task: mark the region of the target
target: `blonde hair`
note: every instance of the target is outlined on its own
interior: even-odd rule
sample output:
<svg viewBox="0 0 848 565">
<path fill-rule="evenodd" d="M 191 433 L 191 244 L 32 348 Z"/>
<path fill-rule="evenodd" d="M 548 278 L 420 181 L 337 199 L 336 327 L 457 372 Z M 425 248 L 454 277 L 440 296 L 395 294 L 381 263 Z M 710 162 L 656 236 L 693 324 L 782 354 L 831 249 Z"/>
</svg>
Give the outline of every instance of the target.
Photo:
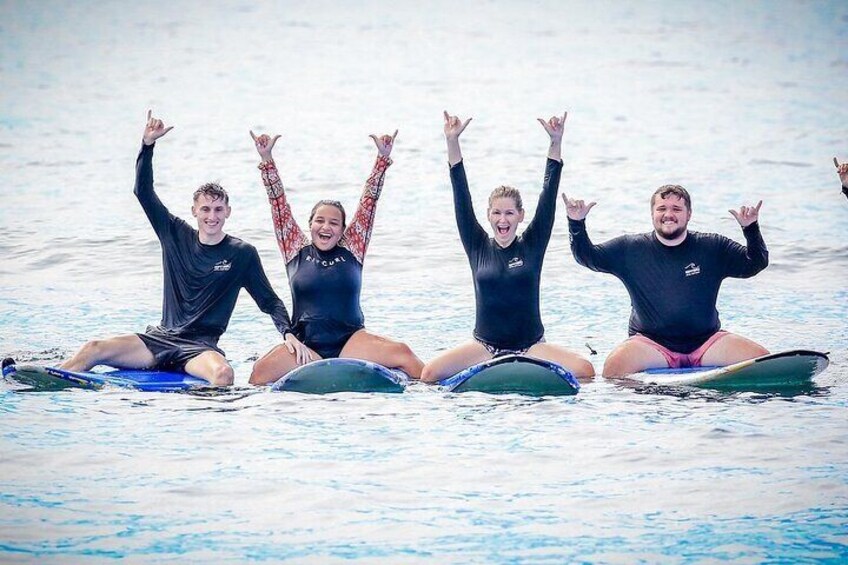
<svg viewBox="0 0 848 565">
<path fill-rule="evenodd" d="M 490 211 L 495 200 L 499 198 L 512 198 L 518 211 L 523 211 L 523 204 L 520 192 L 516 188 L 508 186 L 501 186 L 494 189 L 490 195 L 488 203 L 488 208 Z"/>
</svg>

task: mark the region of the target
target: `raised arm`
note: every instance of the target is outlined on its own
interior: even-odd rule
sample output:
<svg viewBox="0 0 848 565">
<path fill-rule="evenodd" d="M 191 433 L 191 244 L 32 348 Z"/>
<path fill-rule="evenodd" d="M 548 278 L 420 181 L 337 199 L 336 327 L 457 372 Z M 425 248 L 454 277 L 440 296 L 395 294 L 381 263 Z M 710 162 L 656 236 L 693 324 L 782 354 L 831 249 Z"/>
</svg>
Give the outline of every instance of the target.
<svg viewBox="0 0 848 565">
<path fill-rule="evenodd" d="M 848 198 L 848 163 L 844 163 L 840 164 L 835 156 L 833 161 L 837 169 L 837 172 L 841 182 L 843 194 Z"/>
<path fill-rule="evenodd" d="M 562 141 L 567 113 L 565 111 L 561 118 L 557 116 L 552 117 L 547 121 L 537 118 L 550 138 L 548 156 L 542 190 L 534 217 L 525 231 L 524 236 L 525 241 L 540 240 L 546 246 L 552 232 L 556 209 L 556 198 L 559 188 L 562 166 L 562 157 L 561 153 Z"/>
<path fill-rule="evenodd" d="M 285 194 L 284 188 L 274 161 L 272 155 L 273 148 L 280 135 L 273 137 L 264 134 L 257 136 L 250 130 L 250 134 L 261 158 L 261 162 L 258 167 L 261 173 L 261 178 L 266 189 L 271 209 L 276 239 L 285 263 L 288 264 L 308 242 L 306 237 L 295 220 Z"/>
<path fill-rule="evenodd" d="M 162 121 L 152 116 L 152 111 L 148 110 L 146 123 L 143 134 L 143 144 L 138 156 L 136 164 L 136 178 L 134 192 L 150 222 L 158 236 L 164 234 L 173 218 L 154 190 L 153 172 L 152 163 L 153 151 L 156 140 L 168 133 L 174 126 L 165 127 Z"/>
<path fill-rule="evenodd" d="M 364 186 L 355 215 L 345 230 L 341 244 L 349 249 L 359 262 L 363 263 L 372 232 L 377 203 L 384 183 L 386 170 L 392 163 L 390 156 L 398 132 L 396 129 L 394 134 L 380 136 L 370 135 L 377 148 L 378 154 L 373 169 Z"/>
<path fill-rule="evenodd" d="M 451 168 L 462 161 L 462 156 L 459 141 L 459 137 L 473 118 L 468 118 L 464 123 L 456 116 L 450 116 L 447 111 L 444 111 L 444 130 L 448 151 L 448 161 Z"/>
<path fill-rule="evenodd" d="M 747 246 L 742 246 L 731 240 L 726 240 L 726 276 L 737 278 L 747 278 L 755 275 L 767 267 L 768 263 L 768 252 L 760 231 L 758 221 L 759 212 L 762 205 L 761 199 L 755 207 L 742 206 L 739 210 L 728 210 L 741 226 L 745 237 Z"/>
<path fill-rule="evenodd" d="M 582 200 L 570 199 L 563 193 L 562 198 L 566 206 L 568 220 L 570 245 L 572 253 L 577 263 L 590 269 L 599 272 L 612 273 L 614 268 L 613 258 L 617 255 L 621 258 L 621 253 L 616 254 L 614 247 L 621 238 L 614 239 L 601 245 L 594 245 L 591 241 L 586 230 L 585 219 L 591 209 L 597 204 L 593 201 L 587 204 Z"/>
<path fill-rule="evenodd" d="M 456 220 L 461 241 L 467 254 L 469 254 L 487 239 L 486 232 L 476 220 L 459 144 L 459 137 L 470 122 L 472 117 L 463 122 L 458 117 L 449 115 L 445 110 L 444 115 L 444 130 L 448 151 L 448 159 L 450 167 L 450 177 L 453 191 Z"/>
<path fill-rule="evenodd" d="M 564 112 L 562 118 L 555 116 L 546 121 L 541 118 L 536 118 L 543 127 L 550 138 L 550 142 L 548 154 L 548 158 L 557 161 L 562 162 L 561 150 L 565 124 L 567 117 L 567 112 Z"/>
</svg>

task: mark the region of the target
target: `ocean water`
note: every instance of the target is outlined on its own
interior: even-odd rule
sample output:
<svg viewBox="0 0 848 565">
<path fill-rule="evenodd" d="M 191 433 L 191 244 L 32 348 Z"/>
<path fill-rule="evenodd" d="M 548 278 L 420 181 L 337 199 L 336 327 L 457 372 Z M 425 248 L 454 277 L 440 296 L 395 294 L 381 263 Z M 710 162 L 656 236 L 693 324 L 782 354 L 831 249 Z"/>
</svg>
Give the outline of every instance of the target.
<svg viewBox="0 0 848 565">
<path fill-rule="evenodd" d="M 473 324 L 473 287 L 454 224 L 440 112 L 475 117 L 463 136 L 463 151 L 479 217 L 491 187 L 509 183 L 521 189 L 531 215 L 541 185 L 547 137 L 534 119 L 568 111 L 562 191 L 598 202 L 587 223 L 595 241 L 650 228 L 648 198 L 658 184 L 681 183 L 694 195 L 692 229 L 742 237 L 727 209 L 762 199 L 761 223 L 772 264 L 754 279 L 725 281 L 718 304 L 724 326 L 776 350 L 805 348 L 831 352 L 831 365 L 810 393 L 791 397 L 625 388 L 597 378 L 573 398 L 539 399 L 448 394 L 416 384 L 403 395 L 304 396 L 247 388 L 251 363 L 280 339 L 245 293 L 220 344 L 236 369 L 236 388 L 224 394 L 150 394 L 121 390 L 32 394 L 0 381 L 0 562 L 55 563 L 359 562 L 364 563 L 667 563 L 844 562 L 848 555 L 848 201 L 841 195 L 831 157 L 848 160 L 848 6 L 843 2 L 357 2 L 45 2 L 0 3 L 0 254 L 0 353 L 29 362 L 58 363 L 88 339 L 135 332 L 158 320 L 162 287 L 158 243 L 132 193 L 135 160 L 147 108 L 176 128 L 157 144 L 154 166 L 158 193 L 173 212 L 188 218 L 193 188 L 214 179 L 229 189 L 234 209 L 226 230 L 256 245 L 274 287 L 291 304 L 248 129 L 284 135 L 274 151 L 299 221 L 318 198 L 339 198 L 352 210 L 376 154 L 367 134 L 400 130 L 366 262 L 363 305 L 369 330 L 406 341 L 424 360 L 469 337 Z M 599 371 L 607 353 L 625 337 L 629 303 L 620 282 L 577 266 L 569 253 L 564 210 L 560 209 L 543 276 L 542 311 L 547 340 L 588 353 Z"/>
</svg>

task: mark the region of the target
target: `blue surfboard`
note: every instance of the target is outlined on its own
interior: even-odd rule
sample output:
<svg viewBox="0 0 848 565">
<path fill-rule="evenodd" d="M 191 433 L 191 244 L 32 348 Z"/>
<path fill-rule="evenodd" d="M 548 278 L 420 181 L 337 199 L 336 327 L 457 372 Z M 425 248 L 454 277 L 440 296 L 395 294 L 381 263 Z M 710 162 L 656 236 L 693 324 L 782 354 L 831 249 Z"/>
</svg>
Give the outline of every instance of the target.
<svg viewBox="0 0 848 565">
<path fill-rule="evenodd" d="M 636 377 L 646 384 L 669 386 L 691 386 L 726 391 L 738 391 L 761 392 L 797 389 L 811 386 L 813 378 L 827 368 L 829 361 L 827 354 L 809 350 L 792 350 L 767 355 L 722 367 L 706 367 L 671 369 L 651 369 Z"/>
<path fill-rule="evenodd" d="M 2 373 L 4 377 L 29 387 L 34 391 L 55 391 L 73 388 L 90 389 L 99 389 L 105 386 L 114 386 L 152 392 L 176 392 L 199 388 L 207 388 L 211 386 L 209 382 L 183 373 L 175 373 L 160 371 L 132 370 L 111 370 L 103 372 L 74 372 L 51 367 L 24 364 L 20 365 L 8 358 L 3 363 Z"/>
<path fill-rule="evenodd" d="M 448 388 L 449 392 L 482 392 L 490 394 L 518 394 L 532 396 L 551 396 L 574 395 L 579 391 L 580 385 L 574 376 L 562 366 L 552 362 L 519 355 L 508 355 L 492 359 L 464 370 L 451 377 L 442 380 L 439 384 Z"/>
<path fill-rule="evenodd" d="M 400 393 L 404 391 L 409 379 L 405 373 L 398 369 L 390 369 L 376 363 L 357 359 L 334 358 L 315 361 L 299 367 L 282 377 L 272 385 L 271 391 L 286 391 L 313 394 L 324 394 L 344 392 L 352 392 L 367 393 L 371 392 L 390 393 Z"/>
</svg>

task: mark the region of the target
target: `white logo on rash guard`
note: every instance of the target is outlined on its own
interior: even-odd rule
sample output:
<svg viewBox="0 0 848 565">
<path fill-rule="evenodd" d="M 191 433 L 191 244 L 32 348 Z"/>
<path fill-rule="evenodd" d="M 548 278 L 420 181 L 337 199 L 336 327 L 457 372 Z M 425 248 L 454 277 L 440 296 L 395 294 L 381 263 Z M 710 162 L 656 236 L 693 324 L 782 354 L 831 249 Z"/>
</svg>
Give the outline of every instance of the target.
<svg viewBox="0 0 848 565">
<path fill-rule="evenodd" d="M 518 257 L 514 257 L 508 261 L 508 269 L 511 269 L 520 267 L 524 264 L 522 259 Z"/>
<path fill-rule="evenodd" d="M 337 256 L 336 258 L 329 260 L 320 260 L 308 255 L 307 254 L 306 259 L 309 262 L 313 262 L 324 267 L 332 266 L 338 263 L 345 262 L 345 256 Z"/>
<path fill-rule="evenodd" d="M 700 266 L 694 263 L 690 263 L 684 268 L 685 276 L 688 277 L 700 274 Z"/>
<path fill-rule="evenodd" d="M 231 262 L 225 259 L 216 263 L 213 267 L 213 271 L 218 272 L 225 272 L 230 270 L 232 266 Z"/>
</svg>

